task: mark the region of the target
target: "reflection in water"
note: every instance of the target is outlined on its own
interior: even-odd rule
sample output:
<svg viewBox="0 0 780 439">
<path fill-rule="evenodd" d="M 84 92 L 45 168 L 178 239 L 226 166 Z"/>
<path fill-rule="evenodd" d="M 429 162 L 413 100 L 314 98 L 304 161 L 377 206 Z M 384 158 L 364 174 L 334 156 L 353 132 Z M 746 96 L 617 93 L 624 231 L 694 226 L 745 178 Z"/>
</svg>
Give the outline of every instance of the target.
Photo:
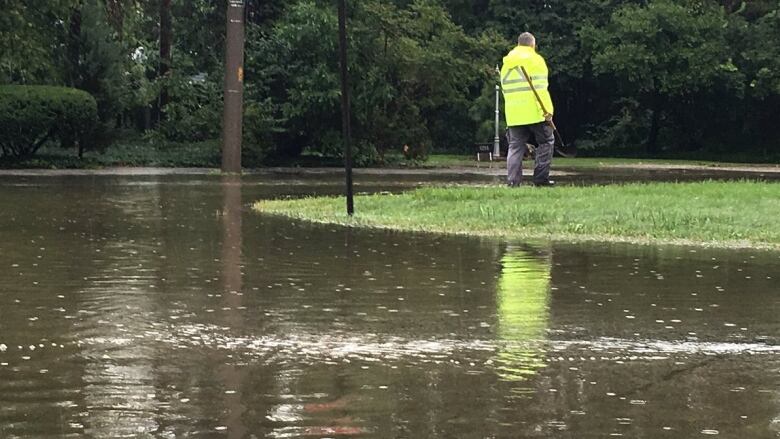
<svg viewBox="0 0 780 439">
<path fill-rule="evenodd" d="M 228 305 L 241 306 L 242 274 L 242 202 L 241 177 L 232 175 L 223 177 L 222 186 L 223 203 L 222 210 L 222 232 L 223 238 L 222 247 L 223 279 L 224 289 Z M 230 313 L 230 317 L 241 318 L 237 313 Z"/>
<path fill-rule="evenodd" d="M 534 375 L 537 371 L 545 366 L 544 359 L 545 352 L 543 346 L 549 319 L 550 271 L 550 262 L 549 257 L 534 256 L 522 248 L 509 246 L 501 261 L 502 268 L 498 286 L 498 339 L 500 346 L 497 357 L 499 363 L 497 370 L 501 378 L 508 381 L 522 381 Z"/>
<path fill-rule="evenodd" d="M 154 258 L 154 247 L 137 242 L 127 235 L 134 225 L 126 224 L 127 229 L 117 233 L 113 241 L 97 246 L 96 251 L 109 256 L 92 266 L 95 271 L 85 278 L 85 286 L 78 294 L 81 304 L 76 325 L 85 336 L 78 341 L 84 365 L 83 388 L 84 405 L 89 415 L 69 424 L 90 435 L 112 437 L 130 437 L 152 433 L 160 427 L 157 421 L 158 395 L 155 386 L 155 371 L 153 349 L 133 340 L 137 335 L 148 331 L 157 318 L 153 298 L 157 283 L 157 272 L 147 264 Z M 131 217 L 142 211 L 147 218 L 160 218 L 160 189 L 156 187 L 134 196 L 124 195 L 110 201 L 119 210 L 122 218 Z"/>
<path fill-rule="evenodd" d="M 242 200 L 241 179 L 240 175 L 223 176 L 222 185 L 223 204 L 222 213 L 222 270 L 224 306 L 226 323 L 235 328 L 243 327 L 242 310 L 243 285 L 242 270 Z M 246 410 L 241 400 L 242 396 L 241 387 L 246 378 L 244 370 L 233 364 L 224 364 L 219 367 L 218 374 L 226 390 L 224 396 L 224 403 L 226 410 L 224 419 L 225 425 L 216 427 L 220 429 L 227 428 L 227 438 L 240 438 L 246 435 L 247 429 L 243 422 L 242 417 Z"/>
</svg>

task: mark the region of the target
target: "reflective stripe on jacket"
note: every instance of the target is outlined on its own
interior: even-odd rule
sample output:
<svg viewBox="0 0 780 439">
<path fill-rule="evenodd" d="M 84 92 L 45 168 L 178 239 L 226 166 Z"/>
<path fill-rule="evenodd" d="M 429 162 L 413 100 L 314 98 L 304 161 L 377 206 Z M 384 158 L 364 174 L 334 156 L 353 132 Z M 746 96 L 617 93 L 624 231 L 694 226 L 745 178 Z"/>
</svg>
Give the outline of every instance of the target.
<svg viewBox="0 0 780 439">
<path fill-rule="evenodd" d="M 530 77 L 534 87 L 540 96 L 548 112 L 553 113 L 554 107 L 548 89 L 548 69 L 544 58 L 537 53 L 534 48 L 525 46 L 516 46 L 509 54 L 504 57 L 501 72 L 501 80 L 503 93 L 505 101 L 505 113 L 507 126 L 528 125 L 544 121 L 544 114 L 534 95 L 529 83 L 525 79 L 520 67 L 524 67 Z"/>
</svg>

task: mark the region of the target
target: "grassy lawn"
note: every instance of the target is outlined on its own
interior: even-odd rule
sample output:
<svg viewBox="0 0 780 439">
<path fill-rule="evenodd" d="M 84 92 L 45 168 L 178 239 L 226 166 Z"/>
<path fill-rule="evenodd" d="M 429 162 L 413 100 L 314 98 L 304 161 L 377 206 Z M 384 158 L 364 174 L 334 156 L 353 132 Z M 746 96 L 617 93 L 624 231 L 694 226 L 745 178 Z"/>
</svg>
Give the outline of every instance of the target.
<svg viewBox="0 0 780 439">
<path fill-rule="evenodd" d="M 554 167 L 563 168 L 590 168 L 645 165 L 687 165 L 711 167 L 715 168 L 722 167 L 752 166 L 750 164 L 730 162 L 722 162 L 699 160 L 650 159 L 626 158 L 594 158 L 590 157 L 564 158 L 555 156 L 553 163 Z M 476 155 L 438 154 L 432 154 L 421 166 L 425 167 L 465 167 L 486 166 L 491 162 L 476 162 Z M 532 161 L 525 161 L 524 166 L 532 167 Z M 493 165 L 503 166 L 504 162 L 498 162 Z"/>
<path fill-rule="evenodd" d="M 352 218 L 346 217 L 344 198 L 324 197 L 256 202 L 254 208 L 260 212 L 284 215 L 309 221 L 371 228 L 529 239 L 620 241 L 643 243 L 687 244 L 722 247 L 748 247 L 780 249 L 780 184 L 753 182 L 707 182 L 697 183 L 655 183 L 545 189 L 528 187 L 510 188 L 493 186 L 475 187 L 445 187 L 423 188 L 399 195 L 372 195 L 355 197 L 356 215 Z"/>
</svg>

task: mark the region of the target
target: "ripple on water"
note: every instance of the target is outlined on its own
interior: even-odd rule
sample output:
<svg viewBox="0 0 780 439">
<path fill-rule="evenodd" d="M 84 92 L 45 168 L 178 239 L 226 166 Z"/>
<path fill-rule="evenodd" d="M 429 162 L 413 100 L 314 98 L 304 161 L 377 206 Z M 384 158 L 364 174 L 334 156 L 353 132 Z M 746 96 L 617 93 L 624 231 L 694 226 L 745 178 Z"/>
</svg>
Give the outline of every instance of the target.
<svg viewBox="0 0 780 439">
<path fill-rule="evenodd" d="M 373 333 L 337 332 L 326 333 L 292 331 L 286 334 L 273 334 L 258 336 L 232 334 L 230 328 L 206 324 L 171 325 L 163 330 L 149 331 L 130 337 L 88 337 L 79 341 L 79 345 L 93 345 L 111 348 L 140 344 L 149 348 L 149 343 L 158 343 L 183 349 L 201 348 L 233 351 L 247 357 L 277 361 L 281 358 L 297 360 L 333 360 L 346 359 L 372 361 L 399 360 L 415 363 L 436 361 L 456 355 L 464 356 L 466 362 L 484 358 L 486 352 L 493 354 L 502 352 L 513 361 L 539 362 L 542 358 L 549 362 L 584 360 L 600 361 L 607 360 L 636 361 L 668 360 L 669 356 L 690 355 L 743 355 L 780 354 L 780 346 L 761 343 L 739 343 L 688 341 L 636 340 L 612 338 L 601 338 L 593 340 L 527 340 L 521 341 L 479 339 L 469 340 L 442 338 L 419 339 Z M 550 352 L 578 352 L 574 358 L 559 357 Z"/>
</svg>

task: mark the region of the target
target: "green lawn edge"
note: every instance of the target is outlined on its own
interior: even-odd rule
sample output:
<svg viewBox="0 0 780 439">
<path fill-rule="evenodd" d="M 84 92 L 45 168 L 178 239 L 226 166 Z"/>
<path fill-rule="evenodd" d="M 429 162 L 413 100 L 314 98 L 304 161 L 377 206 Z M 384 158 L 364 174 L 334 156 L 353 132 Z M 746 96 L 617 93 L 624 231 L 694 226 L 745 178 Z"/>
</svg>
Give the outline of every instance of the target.
<svg viewBox="0 0 780 439">
<path fill-rule="evenodd" d="M 638 167 L 658 168 L 679 167 L 685 167 L 708 168 L 716 170 L 720 168 L 736 168 L 748 170 L 761 167 L 780 170 L 780 165 L 775 162 L 747 162 L 739 161 L 734 157 L 729 160 L 681 159 L 628 158 L 615 157 L 584 157 L 570 158 L 554 157 L 554 164 L 555 168 L 564 169 L 633 168 Z M 419 166 L 425 168 L 446 168 L 479 167 L 490 166 L 491 164 L 504 165 L 501 161 L 494 162 L 486 161 L 477 161 L 474 155 L 450 154 L 431 154 L 426 161 L 420 162 Z M 533 160 L 527 162 L 532 167 Z"/>
<path fill-rule="evenodd" d="M 622 242 L 641 244 L 662 244 L 728 248 L 747 248 L 780 250 L 780 184 L 763 182 L 722 182 L 709 181 L 693 183 L 639 183 L 585 187 L 531 188 L 510 188 L 495 186 L 448 186 L 426 187 L 399 194 L 360 195 L 355 198 L 356 215 L 352 217 L 347 216 L 343 197 L 316 197 L 257 201 L 253 206 L 257 212 L 284 216 L 310 222 L 361 228 L 530 240 Z"/>
</svg>

